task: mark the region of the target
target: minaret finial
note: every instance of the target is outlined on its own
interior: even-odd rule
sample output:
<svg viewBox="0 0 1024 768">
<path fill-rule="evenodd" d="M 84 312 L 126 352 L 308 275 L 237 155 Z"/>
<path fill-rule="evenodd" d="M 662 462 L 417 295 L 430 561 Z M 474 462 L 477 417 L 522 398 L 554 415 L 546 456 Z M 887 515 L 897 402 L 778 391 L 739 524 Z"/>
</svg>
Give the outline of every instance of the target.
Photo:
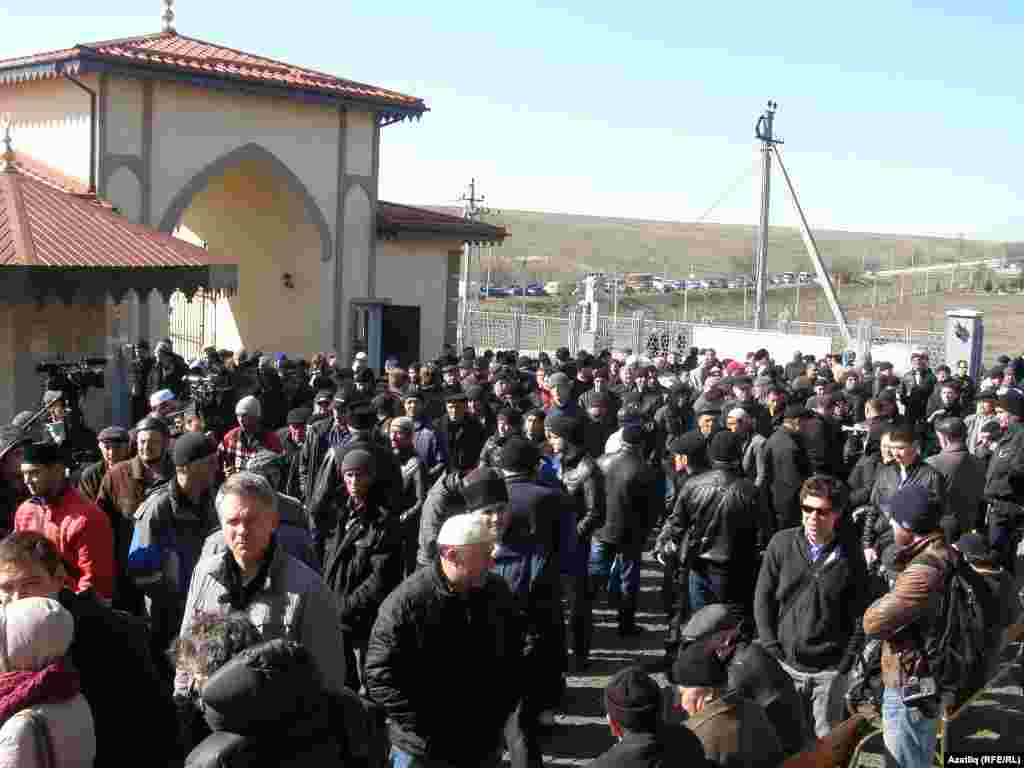
<svg viewBox="0 0 1024 768">
<path fill-rule="evenodd" d="M 4 172 L 16 172 L 15 161 L 15 154 L 12 148 L 12 139 L 11 132 L 12 120 L 7 120 L 3 123 L 4 133 L 3 143 L 6 146 L 2 156 L 2 164 L 0 164 L 0 169 Z"/>
<path fill-rule="evenodd" d="M 163 25 L 163 32 L 171 34 L 177 33 L 176 32 L 174 25 L 175 14 L 173 8 L 174 0 L 162 0 L 165 7 L 162 17 Z"/>
</svg>

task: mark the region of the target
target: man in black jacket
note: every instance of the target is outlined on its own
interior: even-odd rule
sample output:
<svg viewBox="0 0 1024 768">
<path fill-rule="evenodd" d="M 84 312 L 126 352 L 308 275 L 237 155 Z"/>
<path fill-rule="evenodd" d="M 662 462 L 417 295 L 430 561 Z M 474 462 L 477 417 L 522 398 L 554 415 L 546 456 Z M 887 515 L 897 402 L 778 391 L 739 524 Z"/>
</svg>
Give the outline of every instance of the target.
<svg viewBox="0 0 1024 768">
<path fill-rule="evenodd" d="M 865 607 L 867 572 L 859 543 L 844 518 L 845 496 L 840 480 L 816 474 L 803 483 L 800 496 L 803 525 L 778 532 L 772 539 L 765 553 L 757 583 L 754 603 L 759 642 L 781 662 L 804 698 L 805 712 L 813 718 L 813 732 L 819 737 L 826 736 L 842 713 L 829 712 L 830 692 L 840 676 L 847 674 L 857 653 L 859 620 Z"/>
<path fill-rule="evenodd" d="M 775 519 L 776 529 L 781 530 L 799 525 L 800 517 L 798 498 L 803 480 L 809 475 L 807 459 L 801 441 L 801 434 L 812 415 L 801 403 L 785 407 L 782 424 L 769 438 L 764 448 L 764 459 L 765 475 L 763 487 L 769 489 L 767 494 Z"/>
<path fill-rule="evenodd" d="M 446 413 L 437 421 L 435 429 L 444 453 L 447 457 L 449 469 L 475 464 L 478 460 L 487 436 L 483 428 L 477 420 L 467 418 L 466 411 L 467 397 L 462 391 L 448 393 L 445 397 Z"/>
<path fill-rule="evenodd" d="M 948 542 L 956 542 L 964 533 L 983 528 L 985 517 L 983 498 L 986 472 L 984 462 L 967 452 L 966 443 L 967 431 L 963 419 L 950 417 L 940 419 L 933 425 L 941 448 L 939 453 L 927 459 L 927 463 L 942 474 L 947 501 L 946 511 L 940 522 Z"/>
<path fill-rule="evenodd" d="M 634 622 L 639 589 L 641 556 L 649 531 L 656 521 L 662 505 L 658 496 L 656 473 L 644 458 L 645 431 L 641 425 L 629 424 L 621 430 L 621 448 L 617 453 L 603 455 L 597 463 L 605 480 L 606 523 L 595 532 L 589 560 L 589 573 L 594 582 L 595 592 L 606 586 L 613 602 L 621 595 L 618 606 L 618 629 L 621 636 L 635 634 L 641 631 Z"/>
<path fill-rule="evenodd" d="M 328 453 L 332 448 L 339 448 L 345 445 L 351 438 L 348 425 L 348 407 L 352 394 L 351 385 L 345 384 L 337 390 L 333 397 L 331 418 L 324 418 L 311 424 L 307 429 L 299 459 L 299 480 L 300 498 L 309 505 L 318 476 Z"/>
<path fill-rule="evenodd" d="M 561 569 L 563 516 L 569 515 L 568 501 L 562 490 L 541 485 L 536 480 L 541 454 L 535 445 L 525 438 L 513 437 L 506 442 L 501 451 L 501 470 L 508 488 L 508 510 L 504 525 L 499 530 L 492 571 L 506 581 L 516 601 L 518 611 L 526 623 L 524 653 L 526 661 L 523 671 L 528 681 L 524 695 L 524 708 L 529 718 L 535 717 L 553 721 L 553 714 L 543 714 L 554 709 L 564 691 L 565 639 L 561 608 Z M 480 470 L 467 478 L 467 487 L 472 486 L 490 470 Z"/>
<path fill-rule="evenodd" d="M 365 666 L 367 641 L 379 608 L 384 599 L 401 580 L 401 541 L 397 516 L 382 506 L 370 494 L 375 472 L 374 458 L 369 451 L 358 447 L 346 452 L 340 470 L 348 493 L 330 523 L 330 530 L 320 532 L 319 538 L 324 541 L 323 572 L 324 580 L 336 597 L 346 653 L 346 680 L 357 681 L 362 679 L 358 672 L 357 651 Z"/>
<path fill-rule="evenodd" d="M 520 625 L 512 594 L 503 579 L 489 573 L 496 536 L 493 515 L 477 513 L 455 515 L 444 523 L 438 537 L 439 558 L 410 576 L 384 600 L 370 635 L 365 668 L 367 695 L 387 716 L 393 766 L 444 764 L 456 768 L 497 768 L 502 762 L 502 733 L 520 698 L 522 643 Z M 505 501 L 493 492 L 473 494 L 486 512 L 503 506 Z M 472 714 L 472 727 L 441 701 L 457 702 Z"/>
<path fill-rule="evenodd" d="M 686 482 L 667 525 L 669 538 L 679 546 L 691 524 L 693 528 L 684 565 L 690 568 L 688 584 L 691 610 L 696 611 L 711 603 L 727 603 L 743 606 L 748 613 L 752 598 L 759 552 L 766 546 L 774 528 L 767 509 L 757 488 L 740 474 L 742 438 L 735 433 L 724 431 L 716 434 L 707 448 L 711 469 Z"/>
<path fill-rule="evenodd" d="M 572 542 L 575 546 L 563 554 L 563 565 L 568 595 L 574 666 L 578 672 L 588 666 L 593 626 L 593 593 L 587 567 L 592 533 L 604 523 L 604 503 L 602 479 L 594 461 L 579 445 L 581 426 L 577 419 L 554 415 L 549 417 L 546 422 L 548 441 L 557 460 L 559 481 L 567 494 L 573 511 L 574 531 L 564 531 L 563 542 Z"/>
</svg>

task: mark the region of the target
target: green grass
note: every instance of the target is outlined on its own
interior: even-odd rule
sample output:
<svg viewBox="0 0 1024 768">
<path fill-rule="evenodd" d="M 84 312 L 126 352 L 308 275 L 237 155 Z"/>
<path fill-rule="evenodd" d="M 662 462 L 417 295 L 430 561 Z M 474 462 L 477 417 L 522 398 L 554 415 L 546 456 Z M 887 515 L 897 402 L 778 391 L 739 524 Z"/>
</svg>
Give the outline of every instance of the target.
<svg viewBox="0 0 1024 768">
<path fill-rule="evenodd" d="M 588 271 L 668 273 L 677 278 L 686 277 L 692 264 L 697 274 L 717 272 L 750 273 L 757 227 L 752 226 L 648 221 L 525 211 L 503 211 L 485 220 L 506 226 L 511 235 L 502 246 L 483 252 L 483 267 L 491 266 L 500 282 L 504 273 L 517 279 L 524 269 L 530 280 L 564 280 Z M 999 242 L 828 231 L 814 232 L 822 257 L 832 271 L 856 275 L 865 269 L 882 269 L 1002 256 L 1007 245 Z M 769 271 L 813 271 L 798 229 L 771 227 L 769 231 Z"/>
</svg>

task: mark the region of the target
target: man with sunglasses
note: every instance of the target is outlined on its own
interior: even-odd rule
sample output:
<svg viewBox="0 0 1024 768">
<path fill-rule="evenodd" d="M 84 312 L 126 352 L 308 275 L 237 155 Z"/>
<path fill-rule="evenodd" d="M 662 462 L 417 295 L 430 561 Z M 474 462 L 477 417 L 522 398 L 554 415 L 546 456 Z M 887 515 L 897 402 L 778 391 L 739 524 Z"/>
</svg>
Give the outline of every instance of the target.
<svg viewBox="0 0 1024 768">
<path fill-rule="evenodd" d="M 843 517 L 846 495 L 842 481 L 827 475 L 814 475 L 803 482 L 800 493 L 801 525 L 777 532 L 769 544 L 762 562 L 754 598 L 754 612 L 760 641 L 779 661 L 792 678 L 812 720 L 814 736 L 821 737 L 829 733 L 834 722 L 843 719 L 843 712 L 829 712 L 830 692 L 850 670 L 857 651 L 856 631 L 865 606 L 867 570 L 857 538 Z"/>
</svg>

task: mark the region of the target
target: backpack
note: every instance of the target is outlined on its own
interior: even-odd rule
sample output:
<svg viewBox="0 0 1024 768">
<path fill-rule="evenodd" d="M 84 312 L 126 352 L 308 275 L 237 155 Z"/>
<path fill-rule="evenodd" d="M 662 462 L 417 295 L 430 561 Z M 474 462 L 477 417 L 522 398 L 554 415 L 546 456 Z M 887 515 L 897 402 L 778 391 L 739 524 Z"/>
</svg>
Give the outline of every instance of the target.
<svg viewBox="0 0 1024 768">
<path fill-rule="evenodd" d="M 952 550 L 953 558 L 946 570 L 944 584 L 934 622 L 924 637 L 922 645 L 932 675 L 936 682 L 941 703 L 958 706 L 987 683 L 988 660 L 986 656 L 989 629 L 986 625 L 986 616 L 992 615 L 991 604 L 994 599 L 983 577 L 975 571 L 958 551 Z M 917 560 L 941 569 L 942 562 L 931 554 L 924 554 Z"/>
</svg>

